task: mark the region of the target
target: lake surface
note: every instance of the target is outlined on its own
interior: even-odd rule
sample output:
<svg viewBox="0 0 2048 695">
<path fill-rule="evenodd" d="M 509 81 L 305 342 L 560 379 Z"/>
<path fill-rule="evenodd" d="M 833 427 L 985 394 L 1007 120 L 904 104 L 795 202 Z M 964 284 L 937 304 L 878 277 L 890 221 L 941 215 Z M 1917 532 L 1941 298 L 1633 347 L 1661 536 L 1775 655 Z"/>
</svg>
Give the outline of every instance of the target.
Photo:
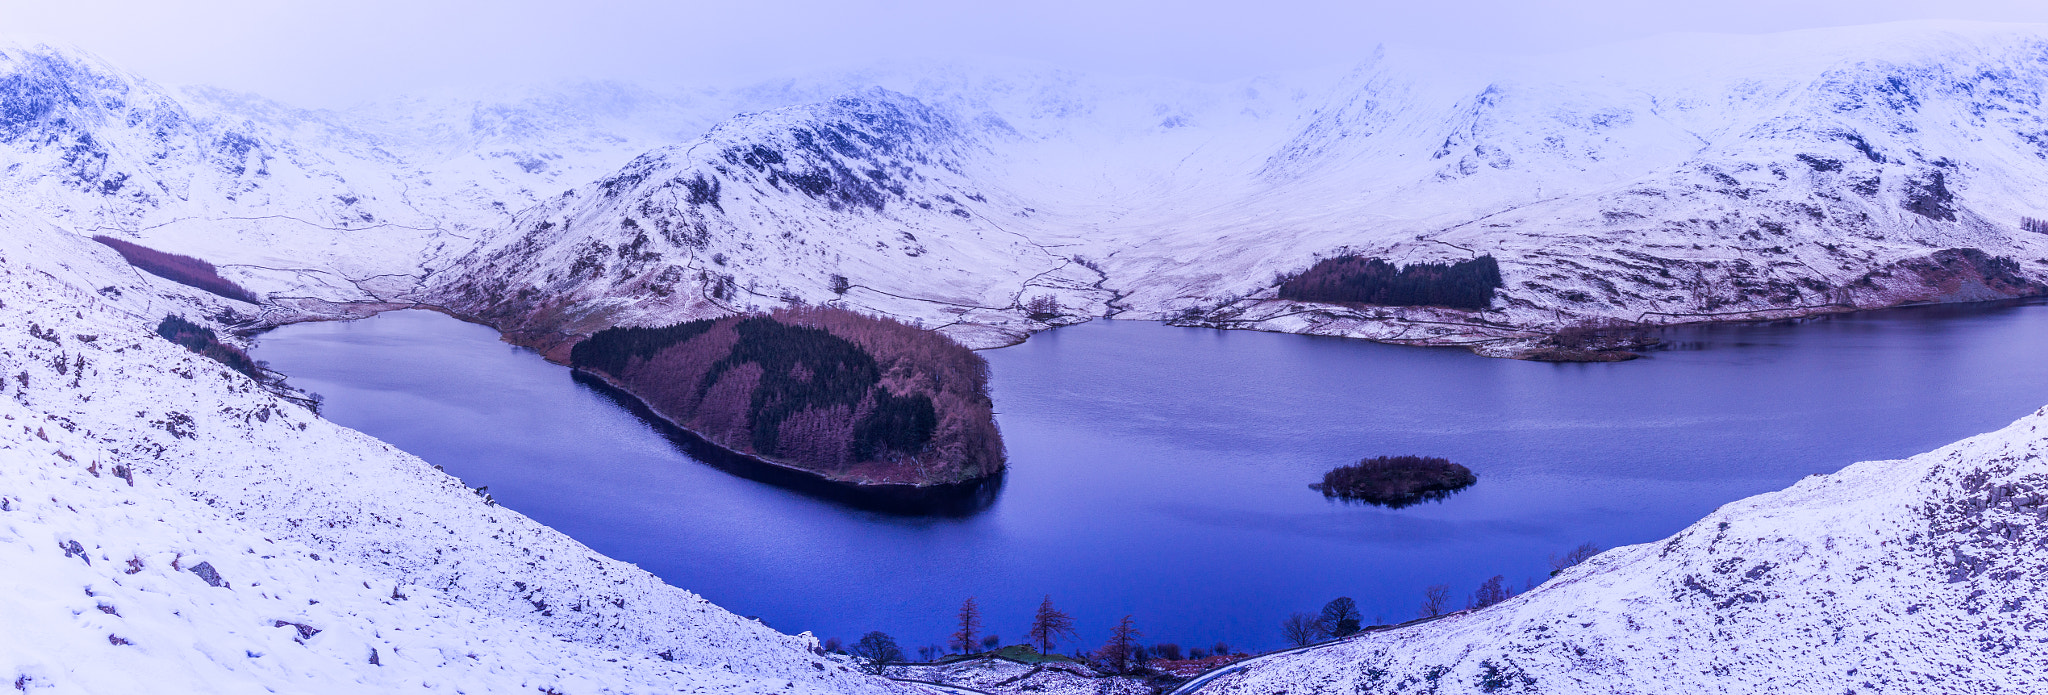
<svg viewBox="0 0 2048 695">
<path fill-rule="evenodd" d="M 352 322 L 292 325 L 263 336 L 254 354 L 327 398 L 326 416 L 410 451 L 475 485 L 488 485 L 499 502 L 743 615 L 757 615 L 780 630 L 848 639 L 879 628 L 907 647 L 942 643 L 961 600 L 976 596 L 991 632 L 1016 641 L 1043 595 L 1075 616 L 1081 644 L 1099 645 L 1115 620 L 1129 613 L 1150 642 L 1266 648 L 1280 645 L 1280 620 L 1341 595 L 1355 598 L 1368 621 L 1414 618 L 1426 585 L 1448 583 L 1460 600 L 1488 576 L 1505 575 L 1515 589 L 1547 574 L 1546 557 L 1589 541 L 1604 547 L 1660 540 L 1726 503 L 1862 460 L 1904 457 L 2003 426 L 2048 402 L 2048 305 L 1907 308 L 1790 323 L 1673 329 L 1665 336 L 1681 347 L 1629 363 L 1560 365 L 1481 358 L 1459 350 L 1388 346 L 1341 339 L 1169 327 L 1150 322 L 1100 321 L 1041 334 L 1021 345 L 986 352 L 1011 469 L 994 504 L 968 517 L 906 517 L 866 511 L 740 478 L 692 460 L 640 419 L 530 351 L 500 343 L 491 329 L 416 310 Z M 1306 487 L 1329 468 L 1369 456 L 1410 453 L 1448 457 L 1475 470 L 1479 484 L 1444 501 L 1395 510 L 1332 502 Z"/>
</svg>

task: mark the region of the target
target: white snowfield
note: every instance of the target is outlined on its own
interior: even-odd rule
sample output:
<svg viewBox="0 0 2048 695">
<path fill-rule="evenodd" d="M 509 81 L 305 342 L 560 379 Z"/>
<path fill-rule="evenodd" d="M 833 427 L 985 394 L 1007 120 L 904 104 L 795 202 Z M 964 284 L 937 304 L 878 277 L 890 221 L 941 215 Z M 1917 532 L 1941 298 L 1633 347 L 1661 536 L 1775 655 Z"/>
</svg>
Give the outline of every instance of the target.
<svg viewBox="0 0 2048 695">
<path fill-rule="evenodd" d="M 1731 503 L 1666 541 L 1612 549 L 1521 596 L 1486 609 L 1306 652 L 1258 661 L 1199 690 L 1206 695 L 1291 693 L 1675 693 L 2048 693 L 2048 408 L 1999 430 L 1904 460 L 1862 462 L 1834 474 L 1811 477 L 1790 488 Z"/>
<path fill-rule="evenodd" d="M 32 693 L 234 693 L 289 692 L 644 693 L 648 692 L 905 693 L 921 690 L 853 672 L 842 661 L 822 656 L 811 635 L 787 636 L 720 608 L 485 499 L 417 458 L 266 393 L 247 378 L 152 333 L 165 313 L 202 321 L 209 308 L 182 287 L 138 274 L 101 245 L 11 213 L 0 223 L 0 522 L 0 680 Z"/>
</svg>

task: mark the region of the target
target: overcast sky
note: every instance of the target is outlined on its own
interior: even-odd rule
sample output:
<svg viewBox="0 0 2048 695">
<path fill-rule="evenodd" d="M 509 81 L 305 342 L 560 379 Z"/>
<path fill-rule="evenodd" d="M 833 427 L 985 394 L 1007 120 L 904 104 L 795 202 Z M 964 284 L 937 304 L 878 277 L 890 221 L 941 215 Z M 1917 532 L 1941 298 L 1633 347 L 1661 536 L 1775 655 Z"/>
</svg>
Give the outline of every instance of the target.
<svg viewBox="0 0 2048 695">
<path fill-rule="evenodd" d="M 1378 43 L 1500 52 L 1544 52 L 1678 31 L 1749 33 L 1927 18 L 2048 22 L 2048 2 L 2031 0 L 1358 0 L 1143 1 L 1139 0 L 720 0 L 714 2 L 483 0 L 332 0 L 305 2 L 246 0 L 0 0 L 0 38 L 80 47 L 160 82 L 214 84 L 309 106 L 334 106 L 388 94 L 476 84 L 532 83 L 585 78 L 613 78 L 658 85 L 727 84 L 821 69 L 856 67 L 889 59 L 987 56 L 1036 60 L 1096 71 L 1155 74 L 1214 82 L 1284 69 L 1356 62 Z"/>
</svg>

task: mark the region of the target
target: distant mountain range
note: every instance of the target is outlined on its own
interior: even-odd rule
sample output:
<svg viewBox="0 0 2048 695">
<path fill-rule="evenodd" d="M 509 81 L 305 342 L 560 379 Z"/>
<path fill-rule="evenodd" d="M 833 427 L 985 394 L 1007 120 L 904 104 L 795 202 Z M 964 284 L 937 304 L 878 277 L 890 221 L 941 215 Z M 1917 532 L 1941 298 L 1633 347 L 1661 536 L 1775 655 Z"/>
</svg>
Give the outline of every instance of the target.
<svg viewBox="0 0 2048 695">
<path fill-rule="evenodd" d="M 2048 216 L 2048 122 L 2041 113 L 2048 31 L 2031 26 L 1919 23 L 1740 37 L 1681 37 L 1515 61 L 1377 52 L 1353 70 L 1208 85 L 1089 76 L 1028 65 L 919 65 L 831 75 L 739 89 L 663 92 L 600 82 L 491 97 L 403 98 L 342 111 L 308 111 L 211 89 L 167 90 L 88 56 L 44 48 L 0 50 L 0 144 L 11 161 L 0 181 L 10 201 L 56 223 L 208 259 L 274 303 L 259 320 L 272 323 L 414 302 L 439 304 L 548 345 L 610 325 L 665 323 L 796 302 L 833 303 L 934 326 L 975 347 L 1005 344 L 1046 326 L 1103 315 L 1432 344 L 1466 343 L 1507 355 L 1557 327 L 1594 316 L 1660 322 L 1780 317 L 1912 303 L 1987 299 L 2048 291 L 2048 234 L 2023 228 L 2023 218 Z M 1278 280 L 1340 253 L 1432 263 L 1493 254 L 1506 283 L 1490 310 L 1340 306 L 1278 300 Z M 1059 319 L 1023 306 L 1041 295 L 1059 303 Z"/>
</svg>

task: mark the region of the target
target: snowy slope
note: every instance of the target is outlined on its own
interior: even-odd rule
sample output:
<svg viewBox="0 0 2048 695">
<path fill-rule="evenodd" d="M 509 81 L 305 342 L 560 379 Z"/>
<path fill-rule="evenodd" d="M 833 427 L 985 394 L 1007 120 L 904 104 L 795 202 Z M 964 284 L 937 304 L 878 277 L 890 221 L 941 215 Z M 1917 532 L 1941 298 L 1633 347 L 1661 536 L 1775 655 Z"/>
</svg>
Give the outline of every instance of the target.
<svg viewBox="0 0 2048 695">
<path fill-rule="evenodd" d="M 1732 503 L 1665 541 L 1610 550 L 1523 595 L 1491 608 L 1253 664 L 1200 690 L 1204 693 L 1866 693 L 2048 693 L 2048 508 L 2048 408 L 2000 430 L 1905 460 L 1857 463 L 1833 475 L 1811 477 L 1788 489 Z"/>
<path fill-rule="evenodd" d="M 393 173 L 402 163 L 363 134 L 309 113 L 246 97 L 208 92 L 185 98 L 84 55 L 51 49 L 0 48 L 0 86 L 6 104 L 0 125 L 0 150 L 7 154 L 7 174 L 0 183 L 11 203 L 79 232 L 108 234 L 214 260 L 231 277 L 262 293 L 280 297 L 315 295 L 354 298 L 366 293 L 351 284 L 387 274 L 417 273 L 416 260 L 436 234 L 436 220 L 414 208 Z"/>
<path fill-rule="evenodd" d="M 140 689 L 192 692 L 357 692 L 415 687 L 446 692 L 909 692 L 820 656 L 810 635 L 786 636 L 728 612 L 486 500 L 418 459 L 270 395 L 249 380 L 152 334 L 162 315 L 205 316 L 185 288 L 137 274 L 99 245 L 10 212 L 0 224 L 0 368 L 8 375 L 0 401 L 0 547 L 8 571 L 0 595 L 0 673 L 32 692 L 130 692 Z M 216 587 L 193 570 L 202 562 L 225 584 Z"/>
</svg>

